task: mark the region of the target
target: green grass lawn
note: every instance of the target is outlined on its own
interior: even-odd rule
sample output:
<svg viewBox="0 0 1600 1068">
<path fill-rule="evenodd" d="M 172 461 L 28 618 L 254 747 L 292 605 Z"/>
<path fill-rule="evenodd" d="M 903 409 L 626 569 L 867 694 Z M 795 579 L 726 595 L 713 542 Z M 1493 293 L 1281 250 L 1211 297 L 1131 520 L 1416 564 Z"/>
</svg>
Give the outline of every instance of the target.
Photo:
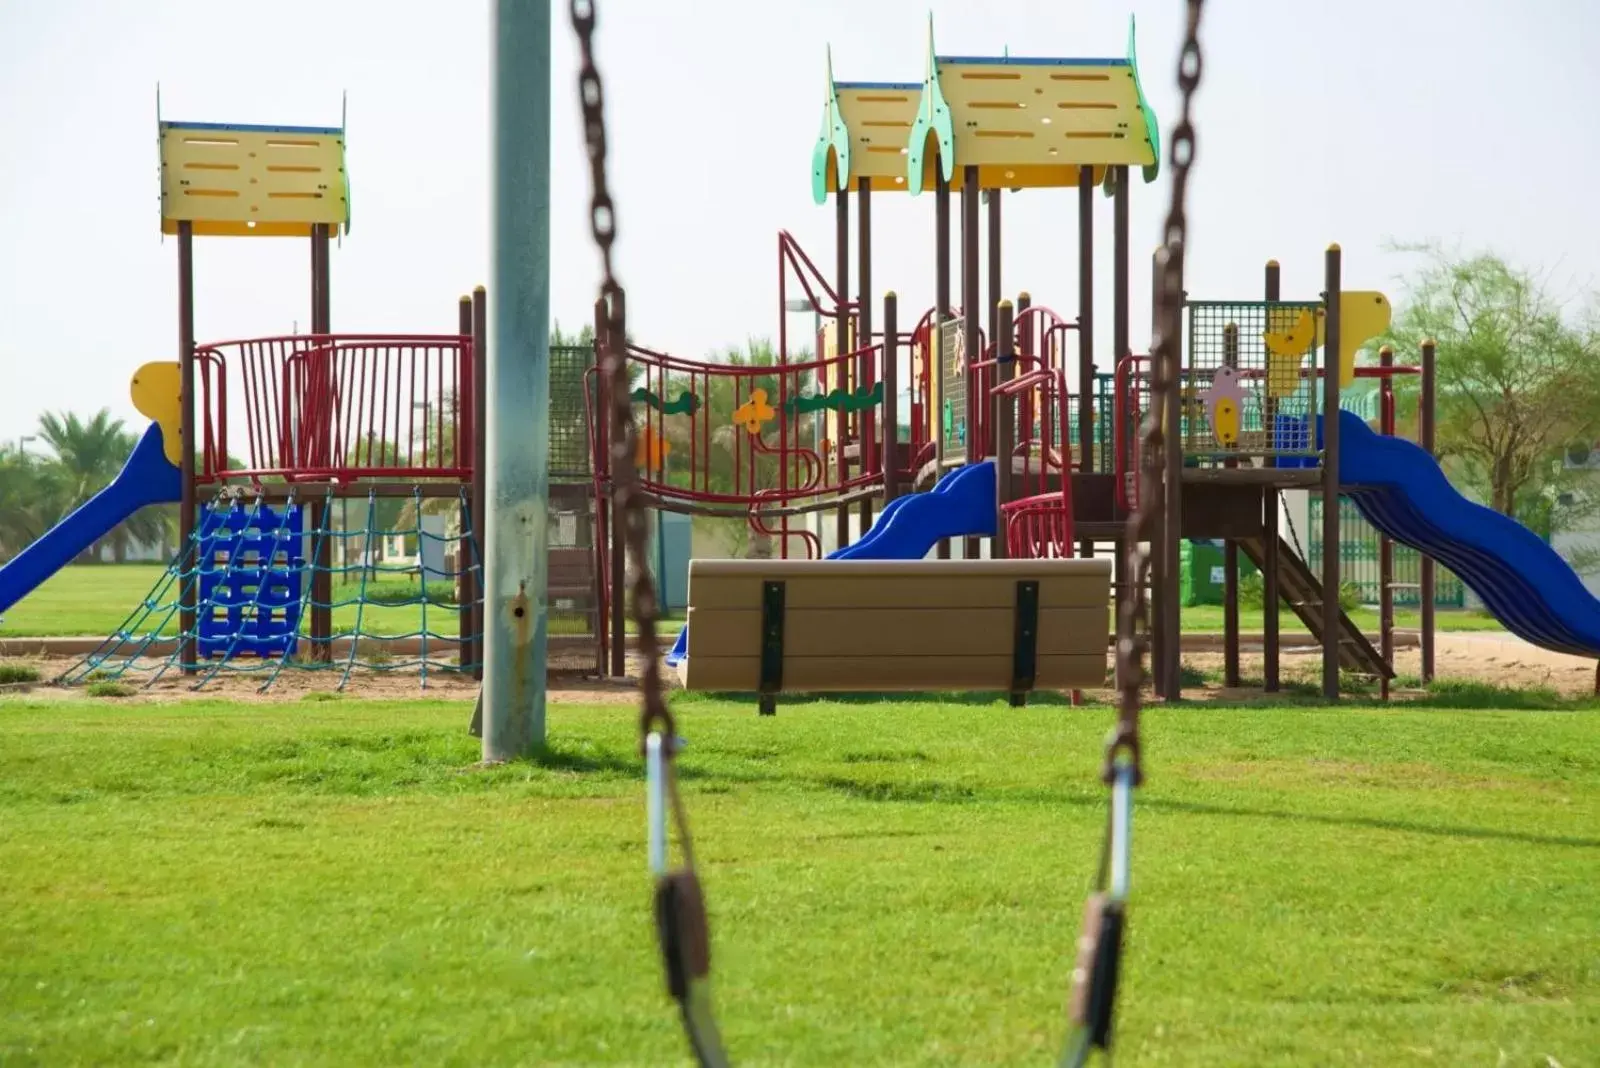
<svg viewBox="0 0 1600 1068">
<path fill-rule="evenodd" d="M 7 613 L 0 625 L 0 637 L 102 636 L 114 632 L 159 580 L 163 569 L 157 565 L 136 564 L 67 567 Z M 421 605 L 395 606 L 368 604 L 359 620 L 362 633 L 410 635 L 424 629 Z M 1501 624 L 1480 612 L 1441 611 L 1436 618 L 1440 631 L 1499 630 Z M 1205 606 L 1183 609 L 1183 627 L 1190 632 L 1221 633 L 1223 623 L 1221 607 Z M 458 632 L 457 619 L 452 610 L 429 607 L 427 629 L 434 634 L 453 635 Z M 334 609 L 334 629 L 346 634 L 357 625 L 357 607 L 351 604 Z M 581 632 L 582 620 L 558 617 L 551 620 L 551 633 Z M 1241 629 L 1246 633 L 1260 633 L 1260 610 L 1241 611 Z M 1378 631 L 1377 611 L 1359 608 L 1353 617 L 1372 634 Z M 1305 627 L 1286 608 L 1279 614 L 1283 633 L 1305 633 Z M 1421 624 L 1416 612 L 1397 612 L 1397 626 L 1414 628 Z M 335 590 L 335 601 L 355 599 L 360 591 L 353 585 Z M 178 632 L 175 615 L 162 630 L 170 636 Z M 386 586 L 404 585 L 403 580 L 390 580 Z"/>
<path fill-rule="evenodd" d="M 159 582 L 164 570 L 159 564 L 68 566 L 11 609 L 0 623 L 0 637 L 104 636 L 115 631 Z M 367 635 L 408 636 L 426 630 L 435 635 L 455 636 L 460 630 L 455 608 L 428 605 L 425 617 L 422 604 L 339 604 L 361 599 L 361 587 L 354 581 L 334 587 L 334 634 L 347 634 L 358 629 Z M 179 629 L 177 614 L 163 611 L 149 618 L 141 632 L 165 620 L 159 631 L 166 636 L 176 636 Z M 417 593 L 415 580 L 387 578 L 380 585 L 403 600 L 407 592 Z M 582 633 L 586 625 L 580 619 L 555 617 L 551 621 L 551 633 Z M 175 584 L 164 593 L 163 600 L 169 602 L 178 595 Z"/>
<path fill-rule="evenodd" d="M 160 704 L 0 699 L 0 1064 L 685 1064 L 684 1047 L 662 989 L 648 908 L 642 790 L 631 707 L 551 706 L 554 746 L 543 760 L 475 771 L 465 703 Z M 1600 1045 L 1600 713 L 1592 706 L 1538 710 L 1336 707 L 1153 710 L 1147 724 L 1148 783 L 1136 800 L 1133 910 L 1118 1025 L 1120 1065 L 1590 1065 Z M 683 701 L 684 779 L 713 920 L 716 997 L 736 1063 L 748 1065 L 1001 1065 L 1053 1063 L 1080 910 L 1104 823 L 1104 793 L 1094 779 L 1109 711 L 993 704 L 792 703 L 765 720 L 743 702 Z"/>
</svg>

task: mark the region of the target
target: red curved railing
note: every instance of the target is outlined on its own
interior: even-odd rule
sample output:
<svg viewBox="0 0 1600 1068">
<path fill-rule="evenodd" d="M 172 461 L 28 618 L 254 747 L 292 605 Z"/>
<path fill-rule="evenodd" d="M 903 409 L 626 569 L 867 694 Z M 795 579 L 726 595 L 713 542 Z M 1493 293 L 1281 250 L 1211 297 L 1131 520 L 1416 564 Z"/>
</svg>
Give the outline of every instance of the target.
<svg viewBox="0 0 1600 1068">
<path fill-rule="evenodd" d="M 1142 418 L 1141 383 L 1147 383 L 1149 373 L 1138 370 L 1143 365 L 1148 365 L 1150 358 L 1148 354 L 1139 355 L 1129 354 L 1119 361 L 1115 369 L 1113 389 L 1115 418 L 1113 431 L 1114 481 L 1117 505 L 1122 511 L 1131 511 L 1139 497 L 1139 482 L 1142 465 L 1137 452 L 1142 437 L 1140 423 Z"/>
<path fill-rule="evenodd" d="M 198 481 L 207 482 L 229 477 L 348 481 L 377 477 L 470 479 L 472 471 L 472 338 L 462 335 L 309 334 L 216 342 L 197 346 L 199 457 Z M 230 441 L 230 426 L 243 421 L 244 441 Z"/>
</svg>

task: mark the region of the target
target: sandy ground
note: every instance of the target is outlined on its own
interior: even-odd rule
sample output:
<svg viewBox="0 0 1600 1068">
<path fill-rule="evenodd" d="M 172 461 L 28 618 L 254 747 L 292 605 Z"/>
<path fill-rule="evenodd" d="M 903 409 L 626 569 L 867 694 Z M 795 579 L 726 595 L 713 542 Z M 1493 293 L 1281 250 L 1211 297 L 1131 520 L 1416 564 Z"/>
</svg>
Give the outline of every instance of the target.
<svg viewBox="0 0 1600 1068">
<path fill-rule="evenodd" d="M 300 700 L 313 693 L 342 693 L 345 697 L 394 700 L 421 697 L 472 700 L 478 683 L 452 673 L 430 672 L 425 681 L 416 670 L 384 672 L 356 669 L 345 679 L 343 670 L 283 671 L 264 692 L 261 688 L 272 672 L 222 673 L 210 678 L 185 678 L 174 673 L 154 678 L 161 661 L 152 661 L 121 679 L 133 692 L 128 699 L 146 701 L 217 699 L 278 702 Z M 1440 680 L 1461 679 L 1518 687 L 1546 687 L 1574 697 L 1594 692 L 1595 662 L 1533 647 L 1509 635 L 1490 632 L 1439 634 L 1435 673 Z M 630 653 L 627 679 L 617 680 L 570 675 L 551 677 L 547 694 L 551 703 L 632 703 L 636 698 L 635 682 L 642 670 L 643 659 Z M 1320 678 L 1321 653 L 1314 648 L 1286 648 L 1281 661 L 1282 681 L 1314 683 Z M 32 699 L 70 699 L 81 695 L 81 688 L 44 685 L 0 687 L 0 696 L 26 694 Z M 1184 663 L 1209 674 L 1220 675 L 1224 663 L 1220 653 L 1185 652 Z M 1258 688 L 1229 691 L 1210 684 L 1187 695 L 1204 700 L 1260 695 Z M 6 662 L 34 664 L 46 681 L 55 677 L 74 661 L 15 658 Z M 1420 651 L 1411 649 L 1399 651 L 1397 669 L 1402 679 L 1420 675 Z M 1246 651 L 1240 659 L 1244 678 L 1261 678 L 1261 656 Z M 677 685 L 672 672 L 665 673 L 670 685 Z M 1407 692 L 1398 688 L 1393 696 L 1403 698 Z"/>
</svg>

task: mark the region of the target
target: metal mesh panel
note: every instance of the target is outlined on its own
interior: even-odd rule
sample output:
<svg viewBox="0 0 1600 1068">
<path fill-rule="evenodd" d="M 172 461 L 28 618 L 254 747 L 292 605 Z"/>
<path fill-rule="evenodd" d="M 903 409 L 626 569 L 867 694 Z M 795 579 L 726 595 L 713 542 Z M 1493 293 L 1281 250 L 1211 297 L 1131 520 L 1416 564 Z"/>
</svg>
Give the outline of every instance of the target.
<svg viewBox="0 0 1600 1068">
<path fill-rule="evenodd" d="M 965 369 L 966 345 L 964 326 L 961 320 L 949 320 L 942 324 L 940 331 L 940 366 L 943 376 L 940 424 L 946 459 L 960 461 L 965 455 L 967 436 L 967 386 Z"/>
<path fill-rule="evenodd" d="M 1182 439 L 1186 458 L 1214 461 L 1272 457 L 1280 467 L 1317 466 L 1314 426 L 1321 395 L 1315 346 L 1320 328 L 1320 303 L 1195 301 L 1188 304 L 1189 355 L 1184 383 Z"/>
<path fill-rule="evenodd" d="M 1342 583 L 1355 585 L 1362 603 L 1376 605 L 1380 598 L 1379 534 L 1351 501 L 1340 498 L 1340 574 Z M 1420 605 L 1421 553 L 1407 546 L 1395 542 L 1393 556 L 1394 604 L 1402 608 L 1413 608 Z M 1314 494 L 1308 501 L 1308 535 L 1306 548 L 1312 572 L 1321 574 L 1323 499 Z M 1435 565 L 1435 606 L 1443 608 L 1461 608 L 1465 606 L 1465 589 L 1460 580 L 1441 565 Z"/>
<path fill-rule="evenodd" d="M 592 391 L 597 387 L 594 380 L 585 378 L 594 361 L 594 349 L 590 346 L 552 346 L 550 352 L 550 478 L 556 481 L 587 481 L 592 473 L 589 437 L 589 412 L 595 409 L 593 395 L 585 404 L 585 389 Z"/>
</svg>

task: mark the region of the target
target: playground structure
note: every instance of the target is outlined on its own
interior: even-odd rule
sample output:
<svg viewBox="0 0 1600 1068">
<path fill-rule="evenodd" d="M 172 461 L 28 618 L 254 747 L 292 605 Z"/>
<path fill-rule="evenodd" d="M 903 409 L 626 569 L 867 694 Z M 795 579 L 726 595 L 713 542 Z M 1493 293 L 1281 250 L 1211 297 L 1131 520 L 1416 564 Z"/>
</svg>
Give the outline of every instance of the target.
<svg viewBox="0 0 1600 1068">
<path fill-rule="evenodd" d="M 1223 542 L 1225 683 L 1240 686 L 1239 575 L 1241 554 L 1263 574 L 1263 688 L 1280 689 L 1283 606 L 1294 612 L 1323 650 L 1321 691 L 1338 697 L 1341 672 L 1376 679 L 1385 697 L 1394 678 L 1394 543 L 1420 550 L 1422 679 L 1434 676 L 1434 559 L 1446 562 L 1516 634 L 1558 650 L 1600 655 L 1600 608 L 1546 545 L 1536 549 L 1492 513 L 1444 495 L 1433 454 L 1433 348 L 1358 366 L 1358 353 L 1389 326 L 1390 305 L 1383 293 L 1344 289 L 1341 250 L 1326 250 L 1324 291 L 1306 299 L 1285 299 L 1276 262 L 1268 262 L 1261 300 L 1182 298 L 1182 363 L 1169 411 L 1159 485 L 1140 485 L 1136 433 L 1149 405 L 1149 359 L 1130 345 L 1128 208 L 1134 169 L 1153 182 L 1160 154 L 1157 127 L 1141 92 L 1131 23 L 1125 58 L 941 57 L 930 38 L 924 81 L 837 81 L 830 55 L 821 132 L 812 150 L 813 199 L 835 205 L 835 262 L 830 280 L 787 232 L 778 234 L 778 362 L 768 367 L 697 363 L 629 344 L 641 487 L 655 509 L 744 519 L 783 559 L 1062 558 L 1112 554 L 1120 593 L 1128 513 L 1141 494 L 1160 494 L 1164 517 L 1152 547 L 1152 678 L 1159 697 L 1180 698 L 1180 546 L 1185 539 Z M 1076 188 L 1079 244 L 1077 314 L 1063 314 L 1002 290 L 1002 203 L 1006 190 Z M 1320 509 L 1320 559 L 1305 559 L 1279 530 L 1279 499 L 1289 489 L 1351 500 L 1380 532 L 1377 643 L 1340 608 L 1340 509 Z M 928 191 L 934 198 L 936 307 L 903 317 L 894 293 L 873 301 L 872 208 L 880 193 Z M 1096 191 L 1112 200 L 1111 359 L 1097 360 L 1094 309 Z M 611 544 L 603 575 L 609 671 L 623 671 L 622 541 L 614 519 L 601 520 Z M 1414 380 L 1420 444 L 1394 463 L 1414 480 L 1393 485 L 1371 457 L 1394 453 L 1396 380 Z M 720 639 L 700 639 L 686 626 L 668 659 L 692 686 L 724 686 L 693 666 L 694 655 L 724 656 Z M 792 360 L 786 317 L 795 290 L 821 323 L 813 355 Z M 596 508 L 607 517 L 612 480 L 606 427 L 593 433 Z M 1348 387 L 1377 381 L 1378 435 L 1344 406 Z M 990 496 L 948 492 L 977 464 L 994 468 Z M 959 303 L 952 274 L 952 193 L 959 190 Z M 612 401 L 597 370 L 595 404 L 604 411 Z M 1527 573 L 1519 561 L 1537 551 L 1541 565 Z M 1439 527 L 1432 515 L 1454 515 L 1457 526 Z M 1411 494 L 1432 493 L 1426 513 Z"/>
<path fill-rule="evenodd" d="M 482 287 L 458 302 L 454 333 L 336 334 L 331 317 L 331 239 L 351 222 L 342 128 L 171 122 L 158 119 L 161 174 L 161 230 L 177 242 L 180 323 L 177 361 L 147 363 L 134 374 L 131 399 L 151 422 L 118 479 L 0 571 L 0 610 L 4 610 L 141 506 L 178 503 L 180 550 L 155 588 L 101 647 L 64 673 L 62 680 L 143 675 L 151 682 L 175 671 L 202 685 L 224 672 L 258 673 L 264 690 L 287 668 L 338 671 L 341 688 L 355 669 L 419 671 L 481 674 L 484 414 L 487 299 Z M 275 237 L 310 241 L 310 333 L 205 343 L 195 340 L 195 239 L 199 237 Z M 552 548 L 550 599 L 583 621 L 576 651 L 588 671 L 596 667 L 596 605 L 587 469 L 557 470 L 569 480 L 551 493 L 552 533 L 567 529 L 573 544 Z M 394 540 L 409 543 L 415 563 L 385 564 L 383 545 Z M 374 599 L 378 586 L 414 582 L 414 594 Z"/>
</svg>

